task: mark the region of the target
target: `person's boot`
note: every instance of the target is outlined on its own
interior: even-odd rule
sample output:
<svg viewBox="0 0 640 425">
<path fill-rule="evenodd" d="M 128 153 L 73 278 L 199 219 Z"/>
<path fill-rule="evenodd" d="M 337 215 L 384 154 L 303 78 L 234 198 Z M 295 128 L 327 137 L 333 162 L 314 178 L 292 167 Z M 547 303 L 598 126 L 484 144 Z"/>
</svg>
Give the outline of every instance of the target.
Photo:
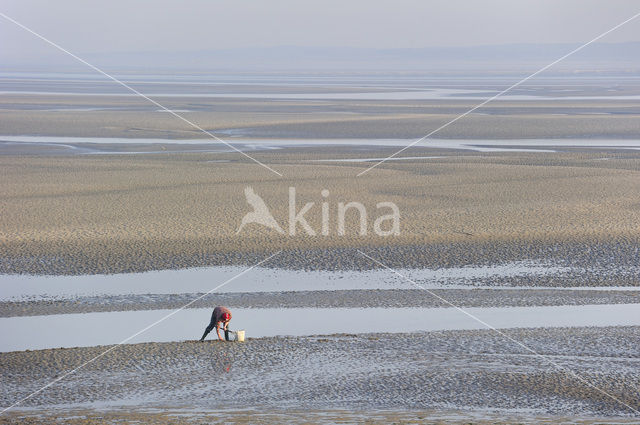
<svg viewBox="0 0 640 425">
<path fill-rule="evenodd" d="M 225 339 L 226 341 L 230 341 L 229 331 L 227 330 L 223 331 L 225 332 Z"/>
</svg>

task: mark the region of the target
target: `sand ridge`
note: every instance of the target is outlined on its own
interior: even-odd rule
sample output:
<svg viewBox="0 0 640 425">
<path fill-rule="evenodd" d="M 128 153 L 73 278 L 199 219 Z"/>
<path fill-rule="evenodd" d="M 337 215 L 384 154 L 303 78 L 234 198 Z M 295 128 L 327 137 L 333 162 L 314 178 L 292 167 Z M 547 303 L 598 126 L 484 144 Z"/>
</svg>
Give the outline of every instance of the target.
<svg viewBox="0 0 640 425">
<path fill-rule="evenodd" d="M 377 290 L 298 291 L 257 293 L 215 293 L 205 297 L 203 293 L 124 295 L 75 297 L 71 299 L 58 299 L 0 302 L 0 317 L 10 317 L 115 311 L 129 311 L 171 309 L 177 309 L 200 297 L 204 297 L 200 300 L 189 305 L 189 308 L 213 308 L 218 305 L 245 308 L 396 308 L 418 307 L 427 308 L 449 307 L 449 305 L 420 289 L 383 289 Z M 479 289 L 430 289 L 431 292 L 460 307 L 546 306 L 616 304 L 640 303 L 640 290 L 580 290 L 528 289 Z"/>
<path fill-rule="evenodd" d="M 390 250 L 422 246 L 463 246 L 470 253 L 492 245 L 510 252 L 510 245 L 542 251 L 574 241 L 578 245 L 607 244 L 632 254 L 637 247 L 640 212 L 636 198 L 640 156 L 634 153 L 579 153 L 529 154 L 525 153 L 461 154 L 444 159 L 387 163 L 363 177 L 354 176 L 368 164 L 339 163 L 318 165 L 300 164 L 301 158 L 320 157 L 314 150 L 295 153 L 269 152 L 256 154 L 258 158 L 285 173 L 282 179 L 231 154 L 170 154 L 160 157 L 137 155 L 133 157 L 41 156 L 0 157 L 0 173 L 4 183 L 0 191 L 0 243 L 3 255 L 0 268 L 4 272 L 25 272 L 51 274 L 107 273 L 221 264 L 249 264 L 279 250 L 301 258 L 290 267 L 301 268 L 323 250 L 367 248 Z M 311 227 L 320 232 L 322 189 L 329 191 L 331 229 L 330 236 L 310 236 L 299 226 L 294 237 L 252 224 L 237 235 L 241 217 L 250 210 L 243 192 L 248 185 L 266 201 L 274 217 L 286 228 L 289 208 L 288 187 L 295 187 L 299 209 L 306 202 L 314 202 L 315 208 L 305 216 Z M 401 213 L 401 235 L 381 238 L 372 231 L 377 212 L 377 202 L 395 202 Z M 336 234 L 337 204 L 356 200 L 363 204 L 369 213 L 367 237 L 358 235 L 358 216 L 354 212 L 346 216 L 344 237 Z M 499 249 L 484 254 L 499 262 L 508 260 Z M 210 163 L 206 161 L 218 157 L 233 159 L 232 163 Z M 608 161 L 593 161 L 603 155 L 612 158 Z M 446 258 L 438 266 L 448 266 Z"/>
</svg>

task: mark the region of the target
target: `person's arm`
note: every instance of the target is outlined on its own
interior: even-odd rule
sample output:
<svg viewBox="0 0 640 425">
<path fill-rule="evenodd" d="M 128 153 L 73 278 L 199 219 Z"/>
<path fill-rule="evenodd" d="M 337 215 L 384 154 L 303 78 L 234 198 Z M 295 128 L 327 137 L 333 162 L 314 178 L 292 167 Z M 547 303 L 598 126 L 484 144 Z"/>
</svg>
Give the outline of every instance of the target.
<svg viewBox="0 0 640 425">
<path fill-rule="evenodd" d="M 223 340 L 223 339 L 220 333 L 220 322 L 217 322 L 216 325 L 216 332 L 219 340 Z"/>
</svg>

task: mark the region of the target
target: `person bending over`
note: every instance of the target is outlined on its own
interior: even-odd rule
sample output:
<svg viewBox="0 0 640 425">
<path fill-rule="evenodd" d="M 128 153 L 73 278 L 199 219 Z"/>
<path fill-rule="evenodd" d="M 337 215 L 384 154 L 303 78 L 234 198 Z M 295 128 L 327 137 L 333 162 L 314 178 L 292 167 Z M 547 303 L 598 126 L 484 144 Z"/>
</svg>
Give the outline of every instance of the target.
<svg viewBox="0 0 640 425">
<path fill-rule="evenodd" d="M 216 332 L 219 340 L 223 340 L 220 333 L 220 328 L 223 328 L 225 335 L 225 340 L 229 341 L 229 333 L 228 326 L 232 316 L 230 310 L 227 308 L 222 306 L 218 306 L 214 308 L 212 315 L 210 323 L 205 330 L 203 335 L 200 340 L 202 342 L 215 326 Z"/>
</svg>

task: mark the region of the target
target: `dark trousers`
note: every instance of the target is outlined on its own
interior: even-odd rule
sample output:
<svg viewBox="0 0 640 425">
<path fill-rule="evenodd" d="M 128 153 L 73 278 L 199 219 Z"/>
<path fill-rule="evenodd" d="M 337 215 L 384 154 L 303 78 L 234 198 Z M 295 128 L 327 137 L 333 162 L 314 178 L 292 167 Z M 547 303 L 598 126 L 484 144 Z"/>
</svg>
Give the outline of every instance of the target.
<svg viewBox="0 0 640 425">
<path fill-rule="evenodd" d="M 204 340 L 208 334 L 212 331 L 215 326 L 216 328 L 216 322 L 215 317 L 212 316 L 211 320 L 209 324 L 206 328 L 202 337 L 201 336 L 201 340 Z M 225 340 L 228 341 L 230 340 L 229 333 L 228 329 L 224 331 L 225 335 Z"/>
</svg>

